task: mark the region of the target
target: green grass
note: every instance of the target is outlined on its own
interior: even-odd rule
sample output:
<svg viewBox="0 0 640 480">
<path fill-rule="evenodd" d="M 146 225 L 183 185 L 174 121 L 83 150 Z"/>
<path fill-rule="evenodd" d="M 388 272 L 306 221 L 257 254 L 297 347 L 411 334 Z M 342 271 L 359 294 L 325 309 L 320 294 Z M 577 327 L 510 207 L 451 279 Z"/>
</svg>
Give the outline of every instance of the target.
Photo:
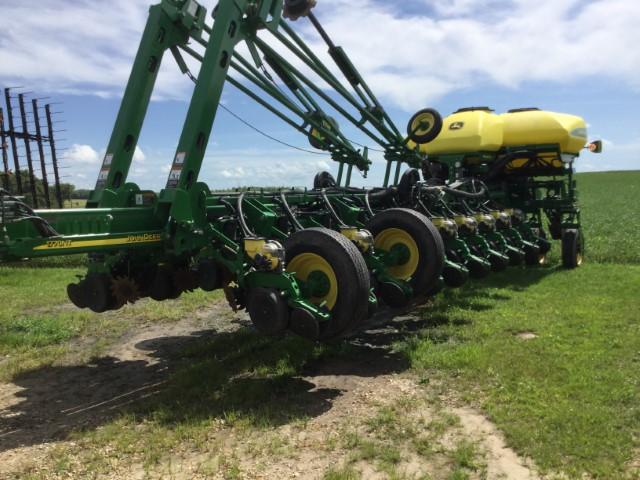
<svg viewBox="0 0 640 480">
<path fill-rule="evenodd" d="M 587 265 L 575 271 L 564 271 L 553 266 L 533 270 L 509 271 L 457 291 L 447 291 L 422 313 L 426 327 L 401 345 L 416 371 L 425 378 L 436 377 L 457 389 L 462 397 L 481 406 L 506 435 L 509 444 L 521 454 L 529 456 L 546 472 L 563 472 L 570 478 L 580 478 L 585 473 L 595 478 L 636 478 L 640 473 L 629 466 L 638 460 L 640 420 L 640 227 L 640 172 L 611 172 L 576 176 L 581 194 L 582 219 L 587 241 Z M 518 333 L 534 333 L 538 338 L 522 340 Z M 556 244 L 552 258 L 558 262 L 558 248 Z"/>
<path fill-rule="evenodd" d="M 205 306 L 220 300 L 221 294 L 210 295 L 203 292 L 194 292 L 168 304 L 144 301 L 117 312 L 99 315 L 86 310 L 78 310 L 69 304 L 66 294 L 66 286 L 86 271 L 79 267 L 84 261 L 83 257 L 67 257 L 49 264 L 45 260 L 36 262 L 34 269 L 22 264 L 0 268 L 0 368 L 0 380 L 8 380 L 22 372 L 52 364 L 68 355 L 73 348 L 74 341 L 84 338 L 93 338 L 91 349 L 80 352 L 83 359 L 99 353 L 105 345 L 126 330 L 138 325 L 153 322 L 170 322 L 179 320 L 200 310 Z M 58 268 L 62 264 L 67 268 Z"/>
<path fill-rule="evenodd" d="M 640 428 L 640 324 L 638 320 L 640 301 L 637 290 L 640 285 L 640 266 L 604 265 L 587 265 L 577 271 L 569 272 L 547 268 L 493 276 L 481 285 L 444 293 L 422 314 L 428 326 L 412 339 L 404 343 L 404 349 L 416 370 L 441 378 L 465 392 L 466 399 L 479 402 L 506 435 L 508 441 L 517 451 L 533 458 L 542 469 L 563 471 L 577 478 L 585 471 L 598 478 L 621 478 L 638 445 L 636 435 Z M 517 335 L 523 332 L 533 332 L 538 338 L 524 341 Z"/>
<path fill-rule="evenodd" d="M 586 173 L 577 175 L 578 189 L 580 193 L 580 202 L 582 213 L 582 222 L 587 243 L 587 253 L 589 261 L 601 263 L 631 263 L 640 264 L 640 172 L 628 172 Z"/>
</svg>

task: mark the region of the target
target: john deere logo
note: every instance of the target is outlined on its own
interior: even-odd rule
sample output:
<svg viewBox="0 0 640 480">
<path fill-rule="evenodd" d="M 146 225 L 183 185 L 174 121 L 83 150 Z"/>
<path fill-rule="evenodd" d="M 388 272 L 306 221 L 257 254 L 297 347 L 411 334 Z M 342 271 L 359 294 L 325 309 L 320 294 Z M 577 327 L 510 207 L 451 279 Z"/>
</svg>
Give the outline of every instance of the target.
<svg viewBox="0 0 640 480">
<path fill-rule="evenodd" d="M 451 130 L 461 130 L 464 126 L 464 122 L 455 122 L 451 124 L 449 128 Z"/>
</svg>

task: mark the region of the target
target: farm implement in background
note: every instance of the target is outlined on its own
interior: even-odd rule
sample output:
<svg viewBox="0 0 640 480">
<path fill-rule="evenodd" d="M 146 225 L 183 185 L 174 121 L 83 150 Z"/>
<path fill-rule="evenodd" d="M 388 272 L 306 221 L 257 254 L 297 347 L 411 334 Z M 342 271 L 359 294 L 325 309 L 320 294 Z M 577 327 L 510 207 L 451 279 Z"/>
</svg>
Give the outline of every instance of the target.
<svg viewBox="0 0 640 480">
<path fill-rule="evenodd" d="M 437 165 L 448 165 L 453 157 L 433 157 L 423 150 L 440 135 L 444 121 L 434 109 L 421 110 L 409 121 L 408 136 L 402 135 L 342 48 L 336 47 L 313 13 L 315 0 L 221 0 L 213 12 L 213 25 L 206 24 L 207 10 L 193 0 L 165 0 L 152 7 L 95 188 L 84 210 L 35 210 L 5 190 L 0 191 L 0 260 L 7 261 L 59 255 L 88 254 L 88 273 L 67 290 L 75 306 L 103 313 L 147 297 L 162 302 L 198 288 L 208 291 L 223 289 L 233 309 L 246 309 L 258 330 L 269 335 L 290 330 L 312 340 L 334 340 L 354 330 L 382 303 L 395 307 L 405 305 L 414 297 L 435 294 L 443 285 L 461 286 L 471 274 L 475 279 L 520 263 L 537 264 L 549 247 L 536 208 L 543 208 L 552 219 L 560 211 L 560 231 L 574 231 L 580 216 L 567 213 L 573 204 L 547 197 L 548 203 L 531 205 L 543 183 L 522 185 L 494 172 L 504 162 L 502 153 L 477 164 L 456 158 L 447 175 L 431 175 Z M 325 172 L 316 175 L 313 190 L 250 191 L 239 193 L 216 193 L 198 179 L 222 95 L 227 82 L 307 137 L 312 147 L 326 152 L 339 164 L 337 179 Z M 195 87 L 165 188 L 157 194 L 126 181 L 163 57 L 170 51 L 182 72 L 194 81 Z M 354 168 L 366 176 L 370 168 L 369 148 L 349 140 L 323 106 L 354 125 L 379 146 L 387 162 L 384 185 L 373 190 L 350 187 Z M 288 24 L 306 17 L 327 44 L 330 57 L 347 80 L 347 88 Z M 201 64 L 197 76 L 192 73 L 185 55 Z M 296 58 L 315 78 L 305 75 L 288 58 Z M 419 169 L 431 172 L 422 181 Z M 569 172 L 570 196 L 574 192 Z M 411 168 L 402 175 L 403 164 Z"/>
</svg>

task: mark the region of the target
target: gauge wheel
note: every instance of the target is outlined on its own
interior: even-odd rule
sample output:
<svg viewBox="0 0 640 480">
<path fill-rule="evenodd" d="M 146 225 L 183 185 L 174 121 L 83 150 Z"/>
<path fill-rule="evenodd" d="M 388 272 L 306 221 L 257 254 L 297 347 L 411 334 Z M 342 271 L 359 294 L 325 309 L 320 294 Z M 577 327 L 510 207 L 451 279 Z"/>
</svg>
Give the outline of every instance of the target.
<svg viewBox="0 0 640 480">
<path fill-rule="evenodd" d="M 562 261 L 564 268 L 570 269 L 574 269 L 582 265 L 584 259 L 583 255 L 584 249 L 584 239 L 581 230 L 577 229 L 568 229 L 563 231 L 562 236 Z"/>
<path fill-rule="evenodd" d="M 386 210 L 377 214 L 366 227 L 374 235 L 374 244 L 376 251 L 381 252 L 390 257 L 388 273 L 396 279 L 409 282 L 416 296 L 422 296 L 428 294 L 437 284 L 444 268 L 445 250 L 441 235 L 431 221 L 421 213 L 411 210 L 398 208 Z"/>
<path fill-rule="evenodd" d="M 407 132 L 409 139 L 418 144 L 425 144 L 431 142 L 438 136 L 442 129 L 443 125 L 442 117 L 437 110 L 428 108 L 421 110 L 415 114 L 408 123 Z"/>
<path fill-rule="evenodd" d="M 294 233 L 285 243 L 287 271 L 294 274 L 300 284 L 304 298 L 319 307 L 324 308 L 331 314 L 331 320 L 320 324 L 316 340 L 328 341 L 340 338 L 360 326 L 368 316 L 370 287 L 370 277 L 365 260 L 355 245 L 339 233 L 323 228 L 313 228 Z"/>
</svg>

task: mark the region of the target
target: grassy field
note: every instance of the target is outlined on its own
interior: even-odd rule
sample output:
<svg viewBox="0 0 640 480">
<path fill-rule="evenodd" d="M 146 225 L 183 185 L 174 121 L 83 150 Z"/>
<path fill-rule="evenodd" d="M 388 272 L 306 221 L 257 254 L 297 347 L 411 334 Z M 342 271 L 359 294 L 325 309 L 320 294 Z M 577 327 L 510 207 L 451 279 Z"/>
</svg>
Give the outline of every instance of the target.
<svg viewBox="0 0 640 480">
<path fill-rule="evenodd" d="M 563 271 L 552 264 L 538 269 L 509 271 L 456 291 L 447 291 L 417 313 L 422 320 L 394 337 L 394 348 L 436 403 L 440 397 L 454 397 L 481 410 L 502 430 L 508 442 L 517 452 L 532 459 L 544 473 L 572 478 L 624 479 L 639 478 L 640 440 L 640 268 L 640 172 L 578 175 L 587 245 L 587 265 L 576 271 Z M 106 474 L 130 457 L 148 466 L 160 463 L 168 452 L 213 449 L 212 431 L 223 429 L 241 436 L 285 424 L 297 425 L 308 421 L 310 396 L 300 379 L 310 366 L 332 359 L 353 360 L 360 354 L 350 343 L 322 348 L 291 337 L 277 340 L 257 337 L 251 330 L 242 329 L 237 333 L 199 341 L 168 359 L 178 366 L 156 398 L 135 404 L 99 429 L 76 432 L 73 437 L 76 446 L 54 452 L 44 472 L 70 476 Z M 81 259 L 72 259 L 70 264 L 42 264 L 40 269 L 0 268 L 0 378 L 8 380 L 76 355 L 80 364 L 97 355 L 126 330 L 157 322 L 173 322 L 202 310 L 212 302 L 205 294 L 189 294 L 171 305 L 143 302 L 119 314 L 96 315 L 72 310 L 66 305 L 64 287 L 81 269 Z M 341 448 L 352 452 L 347 464 L 326 470 L 326 479 L 360 478 L 357 462 L 372 461 L 391 478 L 402 478 L 394 469 L 401 454 L 397 446 L 400 437 L 418 452 L 425 446 L 415 429 L 401 427 L 403 406 L 383 409 L 364 426 L 380 433 L 367 440 L 346 430 L 336 445 L 328 440 L 318 450 Z M 450 479 L 482 478 L 482 466 L 474 445 L 459 443 L 450 452 Z M 224 478 L 244 478 L 236 460 L 216 444 L 216 472 L 224 472 Z M 456 424 L 455 418 L 444 417 L 424 426 L 425 431 L 445 431 L 441 425 Z M 263 449 L 273 454 L 288 450 L 286 445 L 276 439 Z M 40 470 L 32 478 L 43 478 Z"/>
</svg>

